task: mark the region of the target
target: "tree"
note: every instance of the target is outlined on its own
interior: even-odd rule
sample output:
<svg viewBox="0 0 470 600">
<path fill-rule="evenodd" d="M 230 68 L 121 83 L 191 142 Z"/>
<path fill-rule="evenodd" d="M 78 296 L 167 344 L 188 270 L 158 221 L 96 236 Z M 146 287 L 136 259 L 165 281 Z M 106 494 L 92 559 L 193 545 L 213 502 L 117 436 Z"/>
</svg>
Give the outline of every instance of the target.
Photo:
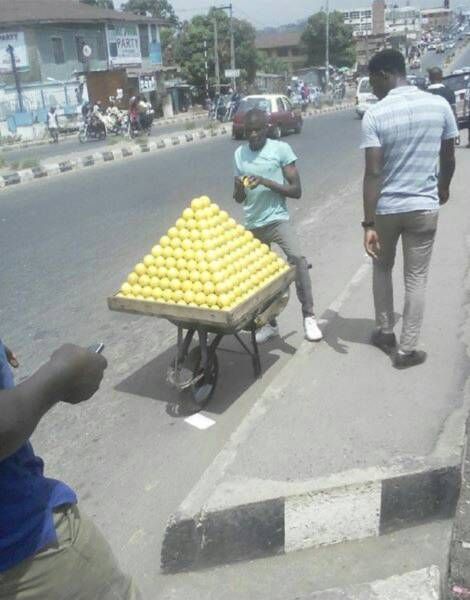
<svg viewBox="0 0 470 600">
<path fill-rule="evenodd" d="M 187 22 L 183 23 L 181 28 L 173 42 L 175 61 L 181 65 L 184 77 L 192 84 L 202 90 L 205 85 L 205 69 L 204 40 L 207 45 L 209 75 L 211 88 L 215 85 L 214 66 L 214 19 L 217 23 L 218 37 L 218 50 L 221 79 L 222 83 L 228 82 L 224 77 L 224 70 L 230 68 L 230 36 L 229 17 L 225 12 L 219 9 L 212 8 L 207 15 L 197 15 Z M 258 61 L 258 54 L 255 47 L 256 32 L 252 25 L 244 20 L 234 19 L 233 22 L 236 59 L 236 67 L 242 70 L 241 84 L 251 83 L 255 78 Z"/>
<path fill-rule="evenodd" d="M 175 25 L 179 24 L 179 20 L 169 0 L 128 0 L 121 8 L 125 11 L 144 15 L 148 13 L 152 16 L 166 20 Z"/>
<path fill-rule="evenodd" d="M 355 61 L 355 50 L 352 27 L 345 24 L 343 14 L 337 11 L 335 11 L 330 14 L 329 40 L 330 38 L 330 64 L 337 66 L 346 66 L 351 67 Z M 308 61 L 308 65 L 314 66 L 323 65 L 325 61 L 326 33 L 326 12 L 318 12 L 308 19 L 306 28 L 302 35 L 301 40 L 307 51 Z"/>
<path fill-rule="evenodd" d="M 272 74 L 284 75 L 285 73 L 289 71 L 289 65 L 279 57 L 269 57 L 262 51 L 258 53 L 258 69 L 262 72 Z"/>
<path fill-rule="evenodd" d="M 80 0 L 81 3 L 85 4 L 99 8 L 111 9 L 115 9 L 114 8 L 113 0 Z"/>
</svg>

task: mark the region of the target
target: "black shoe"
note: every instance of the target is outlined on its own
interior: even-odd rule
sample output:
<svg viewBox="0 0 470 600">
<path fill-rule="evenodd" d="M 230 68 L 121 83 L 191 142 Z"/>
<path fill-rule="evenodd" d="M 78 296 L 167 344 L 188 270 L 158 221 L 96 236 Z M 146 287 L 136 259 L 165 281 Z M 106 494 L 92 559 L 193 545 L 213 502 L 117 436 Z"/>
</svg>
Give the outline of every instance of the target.
<svg viewBox="0 0 470 600">
<path fill-rule="evenodd" d="M 394 357 L 394 367 L 397 369 L 404 369 L 422 364 L 426 361 L 427 355 L 425 351 L 418 351 L 416 350 L 409 353 L 404 354 L 397 352 Z"/>
<path fill-rule="evenodd" d="M 380 330 L 376 330 L 372 335 L 371 340 L 372 344 L 380 349 L 389 356 L 393 352 L 397 345 L 396 340 L 395 334 L 393 333 L 388 334 L 384 333 Z"/>
</svg>

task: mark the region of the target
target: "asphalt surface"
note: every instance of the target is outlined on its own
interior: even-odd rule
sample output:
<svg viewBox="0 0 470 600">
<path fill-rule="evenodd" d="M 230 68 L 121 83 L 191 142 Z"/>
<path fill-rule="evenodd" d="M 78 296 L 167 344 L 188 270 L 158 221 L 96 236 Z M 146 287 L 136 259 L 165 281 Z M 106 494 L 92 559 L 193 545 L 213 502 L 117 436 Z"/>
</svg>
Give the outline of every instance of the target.
<svg viewBox="0 0 470 600">
<path fill-rule="evenodd" d="M 82 144 L 78 141 L 78 133 L 70 137 L 60 138 L 59 144 L 50 144 L 9 151 L 0 154 L 0 157 L 4 159 L 7 163 L 20 162 L 27 159 L 41 161 L 55 157 L 59 157 L 76 152 L 82 152 L 88 149 L 91 153 L 101 149 L 112 148 L 112 144 L 123 138 L 111 135 L 105 141 L 92 141 Z M 164 135 L 183 131 L 187 130 L 188 123 L 181 122 L 168 125 L 155 125 L 152 129 L 152 133 L 150 139 Z M 197 127 L 201 127 L 207 124 L 205 120 L 198 119 L 194 121 Z"/>
<path fill-rule="evenodd" d="M 241 210 L 232 201 L 232 156 L 237 144 L 226 138 L 75 173 L 2 192 L 0 210 L 2 249 L 0 300 L 2 338 L 16 350 L 23 365 L 20 379 L 40 365 L 60 342 L 71 340 L 84 345 L 103 340 L 110 367 L 98 398 L 81 407 L 57 406 L 42 422 L 33 439 L 38 451 L 47 459 L 47 472 L 68 481 L 77 489 L 83 506 L 102 526 L 121 559 L 147 592 L 160 585 L 158 567 L 161 540 L 168 515 L 178 506 L 281 365 L 291 357 L 301 340 L 299 307 L 292 301 L 284 318 L 287 336 L 280 347 L 263 354 L 264 379 L 254 383 L 250 362 L 229 339 L 223 345 L 220 382 L 216 397 L 205 414 L 217 422 L 212 428 L 201 432 L 186 423 L 177 411 L 176 392 L 166 385 L 165 375 L 172 356 L 175 328 L 162 320 L 110 313 L 105 298 L 117 290 L 131 268 L 149 249 L 195 195 L 207 194 L 239 219 Z M 305 193 L 303 201 L 292 206 L 295 221 L 320 218 L 317 243 L 331 239 L 326 248 L 319 247 L 315 259 L 323 265 L 315 277 L 328 276 L 333 238 L 321 230 L 321 219 L 337 208 L 341 193 L 360 178 L 361 155 L 357 149 L 359 122 L 351 111 L 306 121 L 302 135 L 288 137 L 298 155 Z M 317 300 L 320 307 L 329 304 L 356 267 L 356 257 L 343 247 L 334 251 L 340 263 L 332 280 L 318 287 Z M 360 198 L 358 194 L 357 218 L 359 222 Z"/>
<path fill-rule="evenodd" d="M 159 571 L 160 547 L 167 518 L 176 509 L 229 438 L 267 384 L 291 358 L 302 341 L 300 310 L 294 298 L 281 317 L 282 339 L 262 351 L 264 379 L 254 382 L 250 361 L 229 338 L 224 340 L 219 356 L 221 372 L 216 395 L 203 414 L 216 422 L 203 432 L 184 421 L 191 409 L 187 402 L 177 403 L 177 393 L 166 384 L 166 370 L 173 356 L 175 327 L 165 321 L 109 312 L 105 298 L 115 292 L 135 264 L 176 219 L 193 197 L 206 193 L 240 221 L 242 212 L 232 199 L 232 156 L 238 143 L 218 138 L 196 145 L 172 149 L 4 190 L 0 197 L 0 237 L 2 244 L 0 300 L 1 338 L 16 351 L 22 364 L 17 379 L 24 378 L 41 364 L 61 342 L 70 341 L 86 345 L 102 340 L 109 365 L 101 390 L 93 400 L 80 406 L 57 405 L 42 421 L 32 439 L 38 453 L 45 457 L 47 473 L 68 482 L 77 490 L 82 508 L 95 518 L 109 540 L 125 569 L 134 574 L 147 599 L 159 598 L 158 591 L 170 583 Z M 360 121 L 349 111 L 307 120 L 301 135 L 286 138 L 298 156 L 304 192 L 302 200 L 290 203 L 293 224 L 311 262 L 317 311 L 320 315 L 341 293 L 363 259 L 360 229 L 362 154 L 358 149 Z"/>
</svg>

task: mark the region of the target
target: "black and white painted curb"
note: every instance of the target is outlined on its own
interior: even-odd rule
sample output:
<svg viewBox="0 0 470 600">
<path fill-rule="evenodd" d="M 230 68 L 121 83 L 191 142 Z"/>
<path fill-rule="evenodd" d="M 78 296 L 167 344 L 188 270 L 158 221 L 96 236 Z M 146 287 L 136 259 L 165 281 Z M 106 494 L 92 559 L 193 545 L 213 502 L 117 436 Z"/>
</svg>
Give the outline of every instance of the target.
<svg viewBox="0 0 470 600">
<path fill-rule="evenodd" d="M 22 183 L 26 183 L 31 181 L 101 164 L 167 148 L 190 143 L 200 142 L 220 136 L 225 136 L 231 133 L 230 125 L 223 125 L 209 129 L 199 129 L 192 132 L 180 133 L 138 144 L 134 143 L 114 149 L 111 147 L 107 150 L 96 152 L 86 156 L 72 158 L 63 157 L 62 161 L 55 163 L 48 163 L 35 167 L 14 172 L 8 175 L 0 176 L 0 190 Z M 339 111 L 347 110 L 352 108 L 353 104 L 344 104 L 317 110 L 309 111 L 303 117 L 313 117 Z"/>
<path fill-rule="evenodd" d="M 437 600 L 441 599 L 440 590 L 440 575 L 438 567 L 432 566 L 427 568 L 393 576 L 387 579 L 366 583 L 316 592 L 302 598 L 296 598 L 296 600 Z"/>
<path fill-rule="evenodd" d="M 340 473 L 328 488 L 322 480 L 310 482 L 301 493 L 280 497 L 275 497 L 219 510 L 214 510 L 204 506 L 198 514 L 192 515 L 177 514 L 170 519 L 164 538 L 161 556 L 161 569 L 167 573 L 199 569 L 227 563 L 286 553 L 303 549 L 378 536 L 432 520 L 449 518 L 454 515 L 461 482 L 460 461 L 450 465 L 435 463 L 403 470 L 398 474 L 393 470 L 374 479 L 352 479 L 349 484 Z"/>
</svg>

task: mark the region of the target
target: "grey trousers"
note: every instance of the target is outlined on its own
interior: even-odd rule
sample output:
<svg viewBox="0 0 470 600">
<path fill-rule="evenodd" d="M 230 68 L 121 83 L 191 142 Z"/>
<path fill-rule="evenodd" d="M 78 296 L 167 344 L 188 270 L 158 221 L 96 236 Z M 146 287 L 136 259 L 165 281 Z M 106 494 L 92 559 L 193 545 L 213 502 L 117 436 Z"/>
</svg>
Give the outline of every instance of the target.
<svg viewBox="0 0 470 600">
<path fill-rule="evenodd" d="M 385 333 L 392 333 L 394 325 L 394 309 L 392 276 L 397 244 L 400 237 L 402 241 L 404 264 L 405 298 L 402 329 L 399 347 L 402 352 L 411 352 L 416 348 L 422 324 L 425 302 L 425 291 L 429 267 L 438 221 L 438 211 L 416 211 L 412 212 L 376 216 L 376 227 L 380 244 L 380 252 L 377 260 L 373 260 L 373 291 L 377 326 Z"/>
<path fill-rule="evenodd" d="M 313 298 L 312 287 L 306 258 L 302 255 L 296 238 L 288 221 L 274 223 L 258 228 L 252 230 L 252 233 L 262 242 L 270 246 L 274 243 L 279 246 L 286 256 L 288 263 L 296 267 L 296 289 L 297 295 L 302 307 L 302 312 L 304 317 L 310 316 L 314 315 Z"/>
</svg>

